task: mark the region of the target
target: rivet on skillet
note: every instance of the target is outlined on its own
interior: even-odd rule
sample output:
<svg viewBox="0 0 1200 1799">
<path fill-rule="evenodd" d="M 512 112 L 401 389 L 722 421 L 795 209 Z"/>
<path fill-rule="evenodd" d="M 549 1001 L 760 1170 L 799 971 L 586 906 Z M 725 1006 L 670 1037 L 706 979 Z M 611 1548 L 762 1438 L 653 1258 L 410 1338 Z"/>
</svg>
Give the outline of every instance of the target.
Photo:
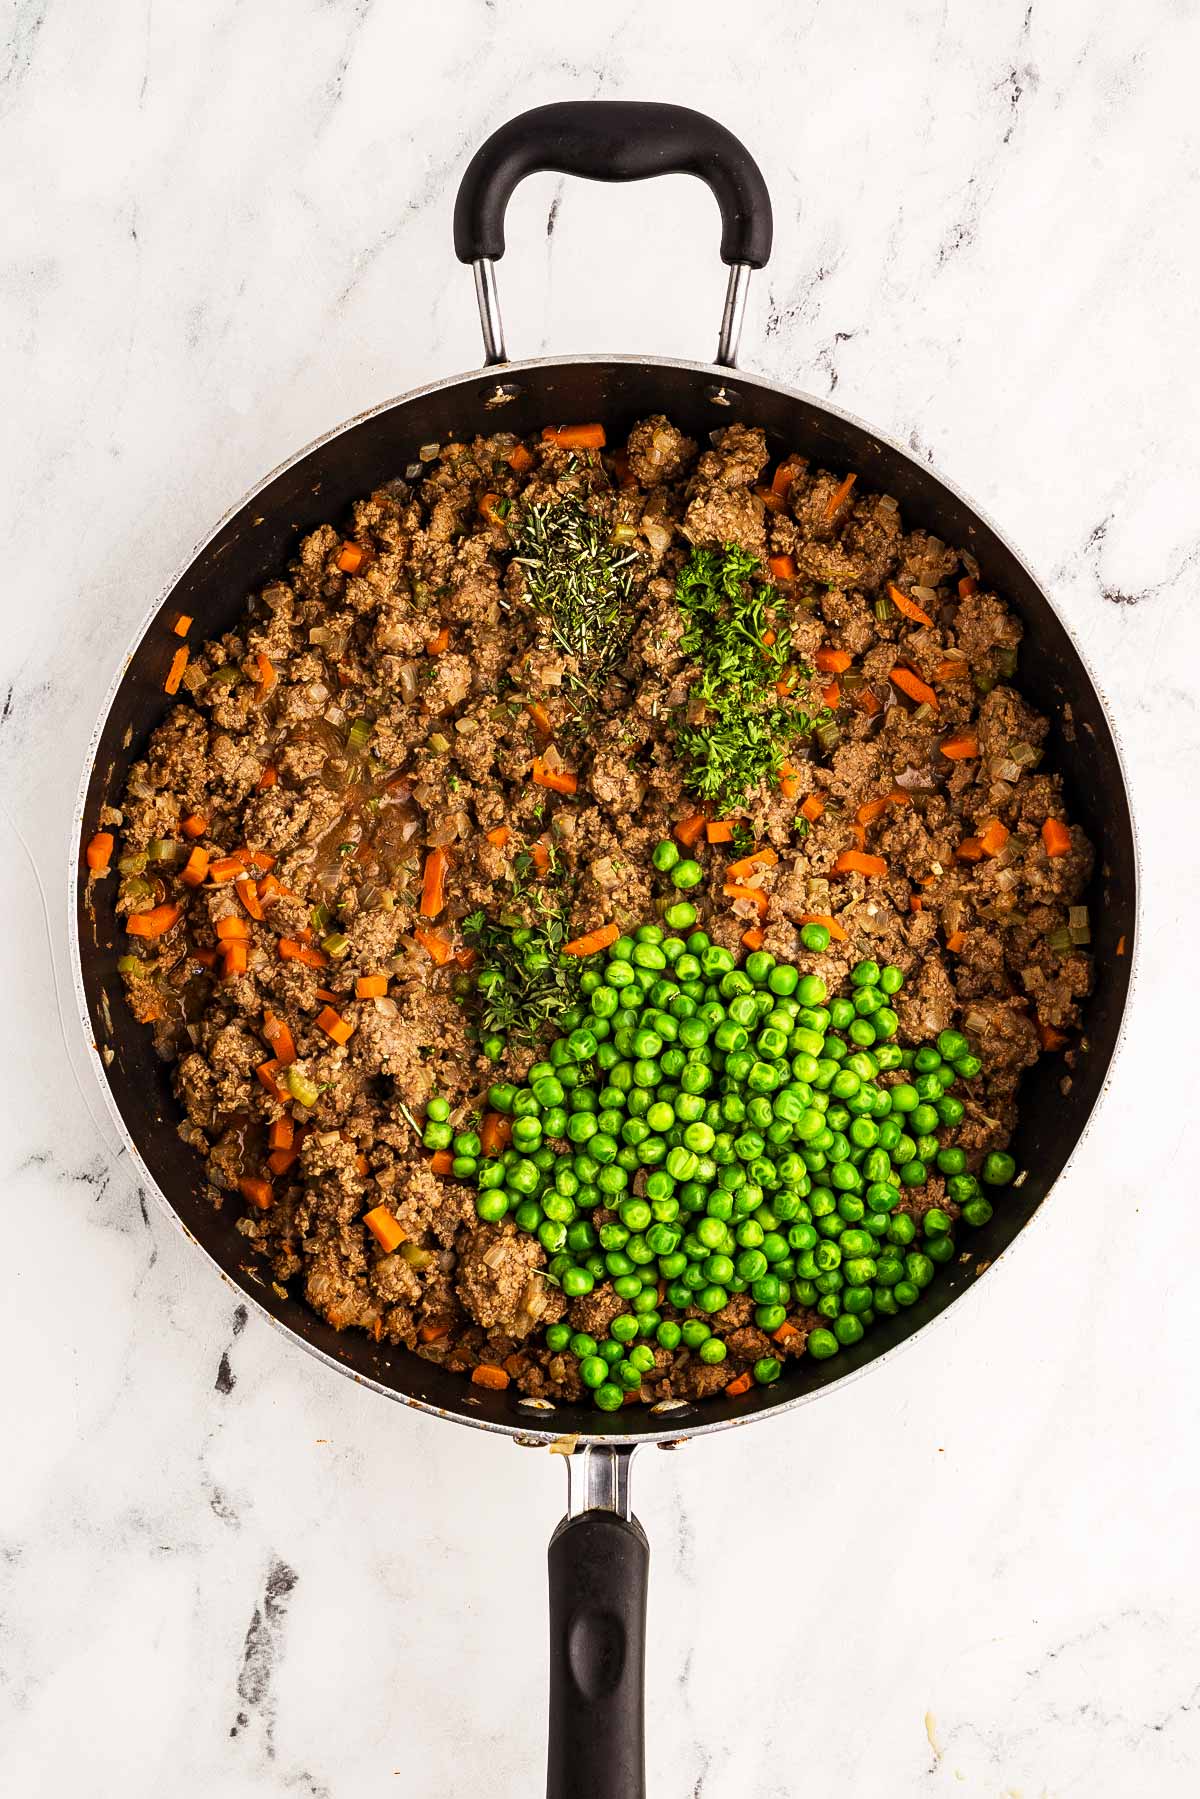
<svg viewBox="0 0 1200 1799">
<path fill-rule="evenodd" d="M 484 406 L 490 410 L 505 406 L 520 396 L 523 390 L 517 382 L 506 381 L 493 384 L 481 391 Z"/>
</svg>

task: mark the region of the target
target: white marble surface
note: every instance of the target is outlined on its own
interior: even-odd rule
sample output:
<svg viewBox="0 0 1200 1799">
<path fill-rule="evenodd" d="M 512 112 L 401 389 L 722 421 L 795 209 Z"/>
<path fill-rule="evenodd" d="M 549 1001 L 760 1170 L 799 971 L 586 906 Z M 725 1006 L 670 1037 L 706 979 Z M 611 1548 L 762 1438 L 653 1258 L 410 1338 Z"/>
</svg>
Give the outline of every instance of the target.
<svg viewBox="0 0 1200 1799">
<path fill-rule="evenodd" d="M 0 1464 L 0 1790 L 23 1797 L 523 1796 L 540 1790 L 544 1721 L 544 1543 L 563 1503 L 562 1470 L 543 1456 L 392 1408 L 312 1365 L 235 1304 L 132 1181 L 70 1065 L 56 1020 L 67 820 L 99 696 L 148 600 L 231 499 L 294 448 L 363 405 L 478 359 L 473 297 L 448 243 L 453 185 L 476 142 L 519 106 L 569 96 L 671 97 L 718 113 L 759 153 L 777 201 L 776 259 L 752 295 L 744 361 L 866 415 L 951 471 L 1023 545 L 1092 658 L 1123 732 L 1146 860 L 1141 974 L 1119 1085 L 1039 1225 L 1004 1265 L 898 1362 L 796 1418 L 639 1461 L 636 1500 L 654 1546 L 649 1695 L 651 1793 L 705 1799 L 921 1799 L 933 1795 L 1179 1799 L 1200 1789 L 1200 1663 L 1196 1080 L 1180 927 L 1196 925 L 1200 349 L 1196 327 L 1200 13 L 1185 0 L 718 6 L 707 0 L 588 6 L 456 0 L 418 7 L 340 0 L 93 8 L 78 0 L 16 0 L 2 26 L 0 153 L 9 176 L 0 267 L 3 314 L 5 554 L 0 741 L 10 854 L 4 859 L 1 1338 L 5 1376 Z M 539 177 L 514 200 L 502 288 L 515 353 L 618 348 L 709 355 L 721 289 L 711 202 L 693 183 L 602 190 Z M 17 830 L 49 887 L 53 964 L 37 885 Z M 635 244 L 649 277 L 622 278 Z"/>
</svg>

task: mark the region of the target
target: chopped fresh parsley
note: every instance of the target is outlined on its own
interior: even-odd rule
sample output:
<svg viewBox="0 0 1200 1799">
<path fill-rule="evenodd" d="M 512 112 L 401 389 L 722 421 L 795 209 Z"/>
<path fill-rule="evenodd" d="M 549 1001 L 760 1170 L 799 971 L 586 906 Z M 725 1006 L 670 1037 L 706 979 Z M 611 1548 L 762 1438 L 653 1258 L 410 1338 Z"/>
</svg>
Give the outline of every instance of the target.
<svg viewBox="0 0 1200 1799">
<path fill-rule="evenodd" d="M 701 674 L 690 690 L 689 712 L 698 722 L 677 726 L 676 744 L 687 766 L 685 779 L 691 790 L 723 811 L 738 804 L 764 779 L 777 780 L 789 741 L 812 733 L 814 718 L 803 708 L 782 703 L 776 687 L 789 665 L 790 634 L 785 620 L 768 620 L 766 606 L 773 589 L 757 579 L 760 565 L 757 559 L 732 544 L 719 551 L 695 549 L 676 580 L 676 597 L 686 623 L 681 648 L 700 663 Z M 805 666 L 792 665 L 802 676 L 811 673 Z M 763 642 L 773 629 L 773 642 Z"/>
</svg>

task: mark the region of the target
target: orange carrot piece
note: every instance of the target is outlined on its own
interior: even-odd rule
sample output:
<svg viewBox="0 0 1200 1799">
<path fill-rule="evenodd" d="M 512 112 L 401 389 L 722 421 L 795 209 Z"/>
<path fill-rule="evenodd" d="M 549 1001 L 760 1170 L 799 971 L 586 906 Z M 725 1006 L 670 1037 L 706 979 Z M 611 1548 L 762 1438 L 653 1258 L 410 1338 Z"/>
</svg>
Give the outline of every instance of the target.
<svg viewBox="0 0 1200 1799">
<path fill-rule="evenodd" d="M 543 427 L 542 440 L 564 448 L 579 449 L 600 449 L 605 447 L 606 435 L 604 425 L 597 423 Z"/>
<path fill-rule="evenodd" d="M 777 1329 L 770 1333 L 773 1340 L 780 1344 L 785 1344 L 799 1334 L 798 1327 L 790 1320 L 785 1320 Z"/>
<path fill-rule="evenodd" d="M 172 659 L 168 673 L 164 683 L 164 690 L 169 696 L 177 693 L 189 659 L 189 652 L 186 646 L 177 649 Z"/>
<path fill-rule="evenodd" d="M 725 872 L 728 877 L 732 877 L 736 880 L 752 874 L 756 868 L 764 868 L 776 866 L 778 862 L 777 852 L 769 845 L 757 849 L 745 857 L 729 864 Z"/>
<path fill-rule="evenodd" d="M 931 627 L 934 621 L 917 602 L 893 583 L 888 583 L 887 593 L 899 612 L 909 619 Z"/>
<path fill-rule="evenodd" d="M 809 913 L 799 916 L 799 924 L 814 923 L 820 924 L 828 929 L 833 940 L 843 942 L 848 941 L 849 934 L 835 916 L 823 914 Z"/>
<path fill-rule="evenodd" d="M 821 698 L 824 705 L 831 710 L 835 710 L 839 707 L 841 700 L 841 692 L 839 682 L 835 679 L 821 690 Z"/>
<path fill-rule="evenodd" d="M 295 1142 L 287 1148 L 271 1151 L 267 1157 L 267 1166 L 275 1176 L 285 1175 L 299 1159 L 300 1151 L 299 1143 Z"/>
<path fill-rule="evenodd" d="M 796 579 L 797 569 L 794 557 L 789 554 L 781 554 L 768 557 L 768 567 L 771 574 L 776 580 L 790 582 Z"/>
<path fill-rule="evenodd" d="M 215 928 L 218 939 L 223 941 L 230 940 L 248 941 L 250 937 L 249 925 L 240 915 L 232 914 L 216 921 Z"/>
<path fill-rule="evenodd" d="M 943 740 L 940 746 L 940 752 L 951 760 L 977 759 L 979 753 L 978 741 L 974 731 L 963 731 Z"/>
<path fill-rule="evenodd" d="M 257 699 L 263 700 L 277 682 L 277 676 L 274 667 L 267 656 L 261 652 L 255 654 L 255 664 L 257 675 L 255 691 Z"/>
<path fill-rule="evenodd" d="M 490 1112 L 484 1115 L 480 1128 L 481 1151 L 484 1156 L 496 1156 L 511 1143 L 512 1121 L 507 1115 L 496 1112 Z"/>
<path fill-rule="evenodd" d="M 366 553 L 363 547 L 347 539 L 343 543 L 336 561 L 337 568 L 345 573 L 352 574 L 357 573 L 364 563 Z"/>
<path fill-rule="evenodd" d="M 388 984 L 387 974 L 379 973 L 359 977 L 356 982 L 356 998 L 363 999 L 386 996 Z"/>
<path fill-rule="evenodd" d="M 458 950 L 454 956 L 454 960 L 457 966 L 465 970 L 473 968 L 477 959 L 477 952 L 474 947 L 466 946 Z"/>
<path fill-rule="evenodd" d="M 948 934 L 946 940 L 946 948 L 953 953 L 959 953 L 965 944 L 965 933 L 960 929 Z"/>
<path fill-rule="evenodd" d="M 706 823 L 704 833 L 709 844 L 723 843 L 732 841 L 734 834 L 734 823 L 729 820 L 714 820 Z"/>
<path fill-rule="evenodd" d="M 392 1253 L 406 1238 L 406 1234 L 392 1213 L 382 1205 L 372 1209 L 365 1214 L 362 1221 L 386 1254 Z"/>
<path fill-rule="evenodd" d="M 189 952 L 189 960 L 201 967 L 210 969 L 215 965 L 217 958 L 217 951 L 212 948 L 201 948 L 193 947 Z"/>
<path fill-rule="evenodd" d="M 449 646 L 450 638 L 449 627 L 443 626 L 436 634 L 427 641 L 425 646 L 427 654 L 431 656 L 437 656 L 445 653 Z"/>
<path fill-rule="evenodd" d="M 501 496 L 494 492 L 486 492 L 479 501 L 479 513 L 484 522 L 493 526 L 504 526 L 507 506 L 504 512 L 497 510 L 501 504 Z"/>
<path fill-rule="evenodd" d="M 248 944 L 240 940 L 230 940 L 222 944 L 222 975 L 226 978 L 245 972 L 248 966 Z"/>
<path fill-rule="evenodd" d="M 964 660 L 950 659 L 945 659 L 938 664 L 934 672 L 933 679 L 938 682 L 944 682 L 970 678 L 970 664 Z"/>
<path fill-rule="evenodd" d="M 184 835 L 190 839 L 196 839 L 204 835 L 207 829 L 207 821 L 201 814 L 191 814 L 182 821 L 181 829 Z"/>
<path fill-rule="evenodd" d="M 785 498 L 794 482 L 799 469 L 799 460 L 790 456 L 777 466 L 772 476 L 771 491 L 781 498 Z"/>
<path fill-rule="evenodd" d="M 935 691 L 911 670 L 899 664 L 890 671 L 890 680 L 917 704 L 928 704 L 936 710 L 940 707 Z"/>
<path fill-rule="evenodd" d="M 141 913 L 130 914 L 125 921 L 125 928 L 128 934 L 149 939 L 160 937 L 178 921 L 181 909 L 174 902 L 166 902 Z"/>
<path fill-rule="evenodd" d="M 1053 1052 L 1065 1048 L 1069 1040 L 1068 1035 L 1045 1023 L 1039 1023 L 1038 1030 L 1042 1050 Z"/>
<path fill-rule="evenodd" d="M 261 850 L 243 850 L 236 851 L 238 858 L 244 860 L 247 865 L 262 871 L 268 871 L 274 866 L 276 859 L 273 855 Z"/>
<path fill-rule="evenodd" d="M 276 784 L 278 779 L 278 769 L 273 765 L 266 765 L 256 784 L 256 791 L 262 792 Z"/>
<path fill-rule="evenodd" d="M 511 832 L 508 826 L 500 826 L 485 832 L 486 840 L 495 847 L 503 848 L 510 840 Z"/>
<path fill-rule="evenodd" d="M 280 1065 L 285 1066 L 292 1064 L 296 1059 L 296 1048 L 292 1031 L 285 1021 L 280 1020 L 269 1010 L 264 1013 L 263 1035 Z"/>
<path fill-rule="evenodd" d="M 771 486 L 757 485 L 754 490 L 755 495 L 759 498 L 768 511 L 777 515 L 782 514 L 786 509 L 785 497 L 775 492 Z"/>
<path fill-rule="evenodd" d="M 923 910 L 923 899 L 920 895 L 910 894 L 909 899 L 909 908 L 910 912 L 916 913 Z"/>
<path fill-rule="evenodd" d="M 755 951 L 761 948 L 764 941 L 764 932 L 758 926 L 747 929 L 742 935 L 741 942 L 749 951 Z"/>
<path fill-rule="evenodd" d="M 850 873 L 859 873 L 868 877 L 878 877 L 886 874 L 888 866 L 884 859 L 855 849 L 844 851 L 838 856 L 833 866 L 833 872 L 837 874 Z"/>
<path fill-rule="evenodd" d="M 890 801 L 888 796 L 881 796 L 865 802 L 856 810 L 856 822 L 862 826 L 866 826 L 874 822 L 884 814 L 888 809 Z"/>
<path fill-rule="evenodd" d="M 452 945 L 448 936 L 441 932 L 427 930 L 419 927 L 414 930 L 413 935 L 430 956 L 436 966 L 443 966 L 452 958 Z"/>
<path fill-rule="evenodd" d="M 705 831 L 707 820 L 704 813 L 696 813 L 678 822 L 674 827 L 674 834 L 684 846 L 690 848 L 694 846 Z"/>
<path fill-rule="evenodd" d="M 998 855 L 1009 838 L 1010 832 L 999 819 L 991 819 L 978 836 L 984 853 L 991 858 Z"/>
<path fill-rule="evenodd" d="M 327 958 L 319 951 L 307 944 L 281 937 L 278 942 L 278 953 L 281 959 L 298 961 L 304 965 L 315 968 L 324 968 L 327 964 Z"/>
<path fill-rule="evenodd" d="M 752 1383 L 752 1377 L 750 1371 L 744 1371 L 741 1375 L 730 1381 L 724 1390 L 727 1397 L 740 1397 L 750 1390 Z"/>
<path fill-rule="evenodd" d="M 473 1384 L 489 1390 L 500 1391 L 506 1390 L 510 1383 L 510 1377 L 504 1369 L 494 1364 L 480 1363 L 473 1369 L 470 1377 Z"/>
<path fill-rule="evenodd" d="M 958 581 L 958 594 L 960 598 L 964 599 L 974 594 L 977 589 L 977 579 L 972 576 L 966 576 Z"/>
<path fill-rule="evenodd" d="M 87 866 L 90 872 L 98 874 L 108 873 L 115 841 L 113 832 L 101 831 L 94 834 L 86 846 L 85 854 Z"/>
<path fill-rule="evenodd" d="M 315 989 L 315 998 L 328 1005 L 335 1006 L 340 1003 L 338 995 L 332 991 L 324 988 L 319 987 Z"/>
<path fill-rule="evenodd" d="M 550 852 L 544 841 L 539 839 L 530 846 L 529 851 L 536 872 L 540 875 L 546 874 L 550 867 Z"/>
<path fill-rule="evenodd" d="M 563 945 L 563 952 L 574 956 L 585 957 L 598 953 L 616 941 L 621 934 L 616 922 L 609 922 Z"/>
<path fill-rule="evenodd" d="M 856 482 L 856 474 L 851 474 L 846 476 L 831 495 L 825 507 L 824 518 L 826 523 L 832 521 L 840 507 L 849 496 Z"/>
<path fill-rule="evenodd" d="M 818 822 L 825 812 L 825 805 L 822 799 L 814 794 L 809 794 L 802 803 L 799 809 L 801 815 L 811 823 Z"/>
<path fill-rule="evenodd" d="M 797 770 L 789 763 L 785 761 L 780 765 L 779 782 L 781 796 L 788 800 L 795 800 L 799 791 L 799 775 Z"/>
<path fill-rule="evenodd" d="M 509 452 L 506 458 L 509 465 L 516 473 L 521 474 L 526 472 L 534 465 L 534 458 L 531 452 L 523 445 L 518 443 Z"/>
<path fill-rule="evenodd" d="M 255 1071 L 256 1076 L 262 1085 L 271 1096 L 283 1103 L 287 1103 L 291 1095 L 280 1088 L 275 1079 L 275 1074 L 280 1065 L 276 1058 L 271 1058 L 256 1066 Z"/>
<path fill-rule="evenodd" d="M 1072 842 L 1069 829 L 1062 821 L 1052 818 L 1047 818 L 1041 828 L 1041 834 L 1046 853 L 1049 858 L 1055 858 L 1070 853 Z"/>
<path fill-rule="evenodd" d="M 452 1173 L 453 1157 L 452 1152 L 448 1150 L 441 1150 L 433 1153 L 430 1158 L 430 1166 L 433 1173 L 443 1177 Z"/>
<path fill-rule="evenodd" d="M 769 897 L 763 889 L 736 882 L 723 884 L 723 892 L 725 896 L 733 899 L 752 903 L 756 908 L 760 918 L 765 917 L 769 904 Z"/>
<path fill-rule="evenodd" d="M 1119 936 L 1115 951 L 1116 956 L 1123 956 L 1125 953 L 1125 936 L 1123 934 Z"/>
<path fill-rule="evenodd" d="M 269 1182 L 257 1177 L 242 1176 L 238 1182 L 238 1187 L 243 1196 L 260 1210 L 267 1210 L 273 1202 L 273 1191 Z"/>
<path fill-rule="evenodd" d="M 532 767 L 532 778 L 535 784 L 564 795 L 575 795 L 578 784 L 576 775 L 565 770 L 557 771 L 549 769 L 541 758 L 535 758 Z"/>
<path fill-rule="evenodd" d="M 208 871 L 209 877 L 215 884 L 221 884 L 243 877 L 245 873 L 245 864 L 241 858 L 236 856 L 226 856 L 210 863 Z"/>
<path fill-rule="evenodd" d="M 445 877 L 450 862 L 444 848 L 436 847 L 428 852 L 425 863 L 420 911 L 423 918 L 436 918 L 445 907 Z"/>
<path fill-rule="evenodd" d="M 423 1343 L 432 1343 L 448 1335 L 449 1327 L 446 1323 L 425 1322 L 418 1328 L 418 1338 Z"/>
<path fill-rule="evenodd" d="M 258 898 L 257 883 L 248 877 L 235 881 L 234 888 L 249 916 L 256 921 L 263 921 L 265 916 Z"/>
<path fill-rule="evenodd" d="M 290 1114 L 286 1114 L 269 1125 L 268 1143 L 271 1150 L 287 1149 L 291 1147 L 295 1133 L 295 1123 Z"/>
<path fill-rule="evenodd" d="M 193 622 L 192 615 L 180 613 L 177 617 L 172 628 L 175 635 L 182 638 L 187 636 Z"/>
<path fill-rule="evenodd" d="M 843 673 L 850 668 L 853 658 L 847 651 L 831 648 L 822 648 L 817 651 L 814 659 L 816 668 L 821 672 L 837 675 Z"/>
<path fill-rule="evenodd" d="M 551 717 L 545 706 L 539 702 L 534 701 L 527 704 L 526 710 L 532 721 L 536 730 L 545 741 L 549 741 L 553 737 L 554 729 Z"/>
<path fill-rule="evenodd" d="M 316 1021 L 317 1026 L 338 1045 L 344 1046 L 353 1034 L 354 1026 L 342 1018 L 332 1007 L 327 1004 L 318 1015 Z"/>
</svg>

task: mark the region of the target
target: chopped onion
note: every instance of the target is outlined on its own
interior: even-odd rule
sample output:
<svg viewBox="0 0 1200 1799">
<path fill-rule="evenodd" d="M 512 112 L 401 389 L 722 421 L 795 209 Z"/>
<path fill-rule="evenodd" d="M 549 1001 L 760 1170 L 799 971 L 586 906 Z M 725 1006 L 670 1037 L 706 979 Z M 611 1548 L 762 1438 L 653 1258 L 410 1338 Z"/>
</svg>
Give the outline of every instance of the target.
<svg viewBox="0 0 1200 1799">
<path fill-rule="evenodd" d="M 913 597 L 924 607 L 932 606 L 939 603 L 939 597 L 934 589 L 924 585 L 914 585 L 911 591 Z"/>
<path fill-rule="evenodd" d="M 986 1033 L 990 1028 L 990 1021 L 986 1015 L 975 1009 L 971 1009 L 965 1014 L 964 1021 L 967 1029 L 977 1034 Z"/>
<path fill-rule="evenodd" d="M 400 665 L 398 673 L 398 681 L 402 700 L 406 704 L 410 704 L 416 699 L 418 691 L 418 678 L 417 665 L 411 662 L 405 662 Z"/>
<path fill-rule="evenodd" d="M 1010 759 L 1021 767 L 1031 767 L 1039 761 L 1041 753 L 1027 742 L 1022 741 L 1011 746 L 1009 753 Z"/>
<path fill-rule="evenodd" d="M 418 457 L 422 463 L 433 461 L 437 458 L 441 446 L 437 443 L 427 443 L 418 448 Z"/>
</svg>

